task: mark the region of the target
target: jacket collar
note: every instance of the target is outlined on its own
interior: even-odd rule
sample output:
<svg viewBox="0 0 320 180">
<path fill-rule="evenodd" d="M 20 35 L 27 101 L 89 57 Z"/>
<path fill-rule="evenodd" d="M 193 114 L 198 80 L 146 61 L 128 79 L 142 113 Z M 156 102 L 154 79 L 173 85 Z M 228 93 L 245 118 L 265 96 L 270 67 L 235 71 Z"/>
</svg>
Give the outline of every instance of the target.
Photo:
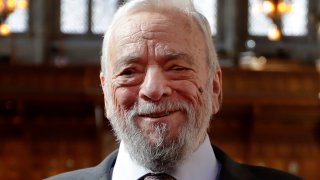
<svg viewBox="0 0 320 180">
<path fill-rule="evenodd" d="M 212 145 L 214 151 L 217 159 L 221 166 L 221 168 L 219 176 L 219 180 L 256 180 L 257 178 L 249 171 L 245 165 L 242 165 L 234 161 L 225 154 L 224 152 L 214 145 Z"/>
<path fill-rule="evenodd" d="M 221 167 L 218 180 L 254 180 L 258 179 L 246 168 L 246 166 L 240 164 L 234 161 L 225 154 L 224 152 L 214 145 L 212 145 L 212 147 L 215 153 L 217 159 L 221 166 Z M 106 174 L 102 177 L 100 179 L 112 180 L 112 176 L 113 168 L 115 164 L 118 152 L 118 150 L 116 150 L 107 157 L 104 161 L 99 164 L 96 168 L 103 169 Z"/>
</svg>

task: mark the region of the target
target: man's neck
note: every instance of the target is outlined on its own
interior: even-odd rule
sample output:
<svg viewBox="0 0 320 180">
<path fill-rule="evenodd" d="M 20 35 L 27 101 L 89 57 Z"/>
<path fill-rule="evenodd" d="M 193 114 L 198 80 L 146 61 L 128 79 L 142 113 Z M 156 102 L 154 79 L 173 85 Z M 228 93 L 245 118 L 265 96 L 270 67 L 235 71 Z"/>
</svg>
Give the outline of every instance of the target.
<svg viewBox="0 0 320 180">
<path fill-rule="evenodd" d="M 178 179 L 182 179 L 186 180 L 191 179 L 215 179 L 218 173 L 219 169 L 219 165 L 216 159 L 213 151 L 211 145 L 209 137 L 206 135 L 204 139 L 198 148 L 179 164 L 171 170 L 165 172 Z M 118 157 L 114 168 L 113 179 L 119 180 L 128 178 L 133 179 L 131 178 L 137 179 L 146 174 L 152 172 L 147 168 L 143 167 L 134 161 L 130 156 L 128 152 L 125 147 L 125 144 L 121 141 Z M 127 173 L 122 173 L 125 171 Z"/>
</svg>

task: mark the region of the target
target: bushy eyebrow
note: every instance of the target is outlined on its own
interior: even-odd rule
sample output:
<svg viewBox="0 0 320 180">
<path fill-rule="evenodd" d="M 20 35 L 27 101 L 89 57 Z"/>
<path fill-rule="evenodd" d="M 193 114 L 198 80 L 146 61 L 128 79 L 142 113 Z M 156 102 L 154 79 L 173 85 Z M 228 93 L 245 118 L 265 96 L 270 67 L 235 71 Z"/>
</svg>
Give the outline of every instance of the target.
<svg viewBox="0 0 320 180">
<path fill-rule="evenodd" d="M 138 62 L 140 58 L 136 56 L 128 55 L 130 56 L 125 56 L 121 57 L 117 60 L 116 61 L 114 65 L 114 72 L 120 69 L 124 66 L 129 65 L 127 64 Z"/>
<path fill-rule="evenodd" d="M 180 59 L 186 62 L 187 64 L 191 65 L 195 65 L 195 61 L 194 61 L 193 57 L 185 53 L 177 52 L 167 52 L 164 56 L 163 58 L 167 61 L 175 60 Z"/>
<path fill-rule="evenodd" d="M 171 52 L 166 52 L 163 56 L 162 54 L 160 58 L 166 61 L 166 63 L 171 61 L 174 60 L 182 60 L 188 64 L 191 65 L 195 65 L 195 62 L 193 58 L 189 55 L 185 53 L 179 52 L 173 52 L 169 51 Z M 138 62 L 138 61 L 142 59 L 138 56 L 131 55 L 125 56 L 119 58 L 114 65 L 114 72 L 129 64 Z"/>
</svg>

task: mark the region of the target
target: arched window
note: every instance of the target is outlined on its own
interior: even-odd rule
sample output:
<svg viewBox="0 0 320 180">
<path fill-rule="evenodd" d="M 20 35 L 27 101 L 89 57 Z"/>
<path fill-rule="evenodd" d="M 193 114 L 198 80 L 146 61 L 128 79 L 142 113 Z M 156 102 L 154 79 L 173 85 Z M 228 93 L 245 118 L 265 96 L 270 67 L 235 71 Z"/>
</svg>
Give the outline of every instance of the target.
<svg viewBox="0 0 320 180">
<path fill-rule="evenodd" d="M 62 33 L 71 34 L 83 34 L 87 32 L 88 30 L 88 4 L 89 0 L 61 0 L 60 22 L 60 28 Z"/>
<path fill-rule="evenodd" d="M 210 26 L 212 34 L 212 35 L 216 35 L 217 33 L 217 0 L 194 0 L 195 6 L 197 10 L 201 13 L 208 19 Z"/>
<path fill-rule="evenodd" d="M 283 36 L 305 36 L 308 32 L 307 27 L 308 19 L 307 15 L 308 15 L 308 0 L 292 0 L 292 12 L 284 15 L 282 18 Z M 248 21 L 249 27 L 248 29 L 249 35 L 256 36 L 267 36 L 268 32 L 272 25 L 272 20 L 265 15 L 261 10 L 261 4 L 262 0 L 249 0 L 249 17 Z"/>
<path fill-rule="evenodd" d="M 98 34 L 102 34 L 106 31 L 117 8 L 118 8 L 119 0 L 61 0 L 60 25 L 60 29 L 62 33 L 67 34 L 84 34 L 89 33 Z M 217 0 L 195 0 L 195 5 L 198 10 L 208 19 L 211 29 L 213 35 L 215 35 L 217 31 L 217 15 L 216 11 L 217 7 Z"/>
<path fill-rule="evenodd" d="M 118 0 L 61 0 L 60 25 L 60 29 L 62 33 L 67 34 L 85 34 L 89 33 L 98 34 L 102 34 L 105 32 L 109 25 L 113 15 L 118 7 Z"/>
<path fill-rule="evenodd" d="M 27 8 L 16 8 L 8 18 L 7 21 L 6 21 L 10 28 L 10 31 L 13 33 L 24 33 L 28 31 L 29 29 L 29 9 Z"/>
<path fill-rule="evenodd" d="M 107 29 L 117 8 L 118 4 L 118 1 L 116 0 L 93 0 L 92 5 L 92 24 L 91 29 L 94 34 L 103 34 Z"/>
</svg>

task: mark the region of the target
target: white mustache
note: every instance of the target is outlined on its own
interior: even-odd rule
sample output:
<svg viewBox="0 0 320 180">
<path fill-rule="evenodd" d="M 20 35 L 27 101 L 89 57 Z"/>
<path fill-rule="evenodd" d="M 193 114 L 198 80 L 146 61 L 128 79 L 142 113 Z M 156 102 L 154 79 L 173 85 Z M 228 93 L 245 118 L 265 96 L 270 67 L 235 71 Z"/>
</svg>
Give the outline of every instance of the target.
<svg viewBox="0 0 320 180">
<path fill-rule="evenodd" d="M 160 102 L 136 102 L 133 107 L 129 110 L 129 116 L 134 117 L 141 115 L 156 114 L 162 113 L 163 114 L 168 114 L 172 112 L 177 111 L 188 112 L 189 108 L 190 110 L 190 106 L 188 103 L 184 102 L 174 101 L 166 99 L 167 100 L 163 100 Z"/>
</svg>

